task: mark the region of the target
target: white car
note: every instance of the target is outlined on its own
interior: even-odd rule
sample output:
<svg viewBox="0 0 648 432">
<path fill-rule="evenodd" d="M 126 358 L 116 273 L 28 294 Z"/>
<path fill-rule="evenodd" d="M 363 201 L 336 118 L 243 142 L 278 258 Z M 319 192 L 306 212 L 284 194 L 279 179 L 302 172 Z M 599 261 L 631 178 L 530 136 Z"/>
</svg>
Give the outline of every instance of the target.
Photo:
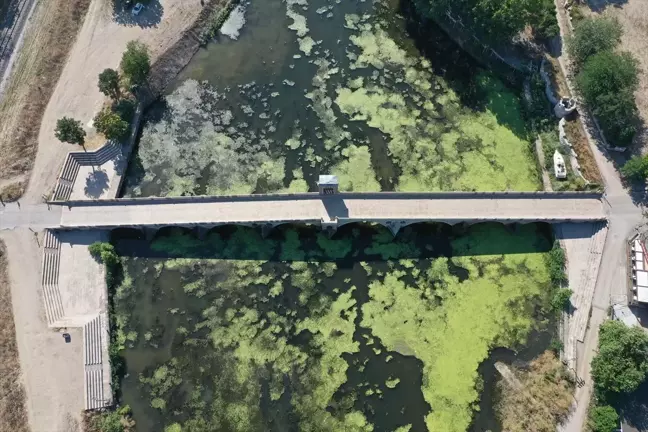
<svg viewBox="0 0 648 432">
<path fill-rule="evenodd" d="M 133 7 L 132 11 L 132 15 L 135 16 L 139 15 L 142 10 L 144 9 L 144 5 L 142 3 L 138 3 Z"/>
</svg>

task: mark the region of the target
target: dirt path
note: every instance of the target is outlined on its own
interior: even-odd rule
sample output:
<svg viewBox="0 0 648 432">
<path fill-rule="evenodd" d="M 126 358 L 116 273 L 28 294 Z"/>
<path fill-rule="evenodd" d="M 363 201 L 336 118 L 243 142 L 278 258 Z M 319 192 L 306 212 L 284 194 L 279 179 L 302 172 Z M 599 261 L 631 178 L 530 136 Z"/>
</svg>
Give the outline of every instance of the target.
<svg viewBox="0 0 648 432">
<path fill-rule="evenodd" d="M 28 189 L 23 199 L 29 202 L 37 202 L 42 200 L 42 195 L 48 193 L 54 184 L 63 160 L 69 151 L 76 149 L 68 144 L 61 143 L 54 136 L 54 129 L 57 120 L 64 116 L 74 117 L 82 122 L 89 133 L 89 139 L 93 139 L 93 132 L 89 126 L 93 117 L 99 110 L 106 99 L 97 89 L 97 75 L 107 67 L 117 68 L 126 45 L 131 40 L 138 39 L 147 44 L 154 59 L 181 37 L 183 30 L 190 26 L 197 17 L 201 10 L 200 0 L 164 0 L 151 2 L 148 8 L 136 20 L 140 23 L 147 23 L 142 26 L 132 23 L 133 18 L 127 10 L 117 20 L 113 19 L 111 2 L 107 0 L 93 0 L 88 11 L 87 16 L 61 76 L 48 105 L 41 124 L 38 142 L 38 151 Z M 127 25 L 116 21 L 128 21 Z"/>
</svg>

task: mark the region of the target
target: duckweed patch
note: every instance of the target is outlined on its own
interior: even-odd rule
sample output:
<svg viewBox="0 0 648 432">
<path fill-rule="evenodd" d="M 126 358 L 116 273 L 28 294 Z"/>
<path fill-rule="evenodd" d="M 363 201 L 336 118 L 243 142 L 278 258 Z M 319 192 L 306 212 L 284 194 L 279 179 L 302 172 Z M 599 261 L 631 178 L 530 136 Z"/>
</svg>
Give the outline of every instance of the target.
<svg viewBox="0 0 648 432">
<path fill-rule="evenodd" d="M 323 0 L 288 0 L 279 6 L 272 0 L 267 5 L 254 1 L 246 8 L 247 23 L 237 40 L 219 39 L 215 55 L 232 56 L 225 50 L 258 49 L 257 44 L 263 45 L 263 51 L 240 54 L 249 57 L 242 75 L 232 75 L 228 61 L 188 65 L 205 79 L 180 82 L 146 123 L 139 144 L 140 167 L 131 169 L 126 195 L 185 195 L 280 192 L 314 190 L 318 174 L 334 173 L 340 177 L 344 190 L 366 191 L 387 190 L 418 191 L 455 190 L 537 190 L 540 186 L 517 94 L 487 72 L 475 70 L 474 83 L 483 99 L 478 110 L 466 107 L 444 78 L 433 73 L 436 58 L 422 58 L 404 33 L 401 19 L 380 2 L 339 2 Z M 261 23 L 274 22 L 273 40 L 291 41 L 274 47 L 271 39 L 255 40 L 270 32 Z M 253 60 L 262 55 L 263 62 Z"/>
<path fill-rule="evenodd" d="M 304 431 L 438 430 L 465 431 L 470 423 L 481 386 L 477 368 L 493 347 L 522 345 L 532 329 L 543 325 L 542 316 L 551 295 L 551 283 L 544 259 L 552 243 L 531 224 L 511 230 L 498 225 L 480 225 L 466 229 L 429 225 L 406 228 L 394 240 L 386 230 L 359 224 L 328 238 L 311 229 L 280 228 L 264 240 L 256 230 L 241 228 L 214 230 L 203 243 L 188 234 L 168 233 L 155 239 L 147 252 L 123 257 L 125 278 L 114 297 L 118 336 L 128 373 L 122 384 L 124 401 L 130 405 L 139 430 L 160 430 L 177 425 L 181 430 Z M 119 252 L 133 250 L 133 239 L 116 241 Z"/>
</svg>

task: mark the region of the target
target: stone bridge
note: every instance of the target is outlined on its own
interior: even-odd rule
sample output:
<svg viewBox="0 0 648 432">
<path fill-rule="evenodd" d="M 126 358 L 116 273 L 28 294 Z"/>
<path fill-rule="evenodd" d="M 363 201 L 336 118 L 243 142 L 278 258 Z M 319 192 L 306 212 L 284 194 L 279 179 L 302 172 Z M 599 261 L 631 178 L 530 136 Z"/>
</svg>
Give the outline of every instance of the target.
<svg viewBox="0 0 648 432">
<path fill-rule="evenodd" d="M 329 196 L 316 193 L 225 196 L 129 198 L 107 200 L 51 202 L 51 208 L 60 206 L 60 218 L 50 228 L 66 230 L 132 228 L 142 229 L 149 234 L 160 228 L 177 226 L 205 231 L 217 226 L 231 224 L 260 227 L 265 231 L 282 224 L 315 224 L 332 233 L 339 227 L 354 222 L 380 223 L 396 234 L 402 227 L 419 222 L 434 222 L 447 224 L 493 222 L 508 224 L 542 222 L 550 223 L 573 222 L 588 222 L 606 220 L 606 215 L 600 193 L 578 192 L 461 192 L 415 193 L 382 192 L 378 193 L 337 193 Z"/>
</svg>

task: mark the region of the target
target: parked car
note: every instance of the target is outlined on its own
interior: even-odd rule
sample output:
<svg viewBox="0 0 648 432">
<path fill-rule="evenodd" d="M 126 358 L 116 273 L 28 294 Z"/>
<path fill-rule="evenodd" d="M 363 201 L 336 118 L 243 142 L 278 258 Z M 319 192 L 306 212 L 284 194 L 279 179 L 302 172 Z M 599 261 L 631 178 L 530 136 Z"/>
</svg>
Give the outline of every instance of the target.
<svg viewBox="0 0 648 432">
<path fill-rule="evenodd" d="M 144 6 L 142 3 L 138 3 L 133 7 L 132 11 L 132 15 L 135 16 L 139 15 L 142 10 L 143 10 Z"/>
</svg>

